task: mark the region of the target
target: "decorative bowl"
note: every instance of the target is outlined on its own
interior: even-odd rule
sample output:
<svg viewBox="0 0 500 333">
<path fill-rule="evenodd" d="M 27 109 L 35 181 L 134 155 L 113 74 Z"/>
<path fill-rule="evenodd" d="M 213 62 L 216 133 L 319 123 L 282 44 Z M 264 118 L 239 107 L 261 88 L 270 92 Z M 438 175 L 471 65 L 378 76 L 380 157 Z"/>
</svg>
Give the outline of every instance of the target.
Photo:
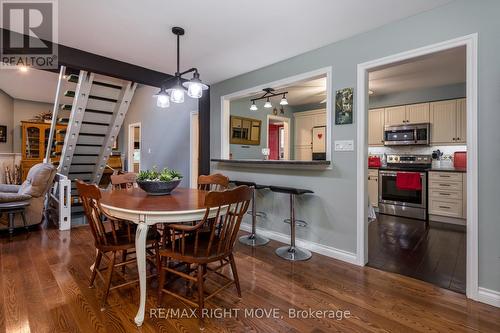
<svg viewBox="0 0 500 333">
<path fill-rule="evenodd" d="M 137 185 L 149 195 L 153 195 L 157 196 L 162 195 L 168 195 L 181 183 L 181 178 L 176 180 L 168 181 L 144 181 L 137 180 Z"/>
</svg>

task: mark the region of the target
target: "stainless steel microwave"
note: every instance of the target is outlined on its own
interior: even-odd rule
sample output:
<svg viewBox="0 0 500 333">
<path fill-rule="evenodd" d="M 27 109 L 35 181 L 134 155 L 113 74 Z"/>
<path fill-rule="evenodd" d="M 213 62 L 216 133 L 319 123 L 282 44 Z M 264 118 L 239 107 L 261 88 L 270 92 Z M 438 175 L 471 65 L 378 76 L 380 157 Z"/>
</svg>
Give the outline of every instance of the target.
<svg viewBox="0 0 500 333">
<path fill-rule="evenodd" d="M 425 123 L 421 124 L 400 125 L 396 126 L 384 126 L 384 145 L 388 146 L 399 145 L 429 145 L 430 141 L 430 123 Z"/>
</svg>

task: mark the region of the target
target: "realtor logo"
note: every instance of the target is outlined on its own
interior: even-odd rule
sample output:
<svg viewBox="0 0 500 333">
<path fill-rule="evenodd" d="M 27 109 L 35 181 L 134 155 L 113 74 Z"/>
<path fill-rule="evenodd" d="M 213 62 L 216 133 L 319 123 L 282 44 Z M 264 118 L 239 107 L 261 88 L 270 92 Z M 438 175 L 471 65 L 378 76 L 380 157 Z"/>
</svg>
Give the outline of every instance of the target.
<svg viewBox="0 0 500 333">
<path fill-rule="evenodd" d="M 29 1 L 9 0 L 0 0 L 0 16 L 2 31 L 0 35 L 0 68 L 15 68 L 23 66 L 32 67 L 43 69 L 58 69 L 57 54 L 57 31 L 57 4 L 56 0 L 33 0 Z"/>
</svg>

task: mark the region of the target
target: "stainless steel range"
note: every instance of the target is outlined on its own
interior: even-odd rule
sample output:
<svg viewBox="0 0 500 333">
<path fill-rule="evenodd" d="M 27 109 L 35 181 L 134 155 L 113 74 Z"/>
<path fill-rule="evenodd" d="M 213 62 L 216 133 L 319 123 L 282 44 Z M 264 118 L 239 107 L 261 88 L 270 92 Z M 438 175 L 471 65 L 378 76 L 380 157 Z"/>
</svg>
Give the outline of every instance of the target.
<svg viewBox="0 0 500 333">
<path fill-rule="evenodd" d="M 431 166 L 432 160 L 430 155 L 391 154 L 393 155 L 387 155 L 387 166 L 380 169 L 379 174 L 379 212 L 385 214 L 427 220 L 427 171 Z M 397 185 L 398 174 L 406 174 L 408 173 L 418 173 L 420 177 L 420 189 L 400 189 Z"/>
</svg>

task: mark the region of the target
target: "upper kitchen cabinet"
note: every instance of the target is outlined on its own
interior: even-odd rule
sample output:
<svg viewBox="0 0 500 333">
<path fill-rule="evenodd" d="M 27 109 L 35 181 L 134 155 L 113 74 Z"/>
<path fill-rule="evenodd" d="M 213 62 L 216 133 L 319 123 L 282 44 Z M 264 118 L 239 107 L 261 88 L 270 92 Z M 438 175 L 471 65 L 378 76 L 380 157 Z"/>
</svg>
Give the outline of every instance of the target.
<svg viewBox="0 0 500 333">
<path fill-rule="evenodd" d="M 390 126 L 410 124 L 429 123 L 429 103 L 421 103 L 417 104 L 407 105 L 391 107 L 385 109 L 385 124 Z"/>
<path fill-rule="evenodd" d="M 407 118 L 406 115 L 406 106 L 404 105 L 402 106 L 398 106 L 385 108 L 385 125 L 391 126 L 396 125 L 400 125 L 405 124 Z"/>
<path fill-rule="evenodd" d="M 449 100 L 430 103 L 431 142 L 432 144 L 466 143 L 466 103 L 465 99 L 459 99 L 457 100 Z"/>
<path fill-rule="evenodd" d="M 465 143 L 466 143 L 466 138 L 467 124 L 466 99 L 464 98 L 462 99 L 458 99 L 457 102 L 457 140 L 454 142 Z"/>
<path fill-rule="evenodd" d="M 381 108 L 382 109 L 375 109 L 369 110 L 369 132 L 368 142 L 370 146 L 383 146 L 384 142 L 383 131 L 384 133 L 384 117 L 385 109 Z"/>
<path fill-rule="evenodd" d="M 418 103 L 420 104 L 416 104 L 408 105 L 406 107 L 406 124 L 414 124 L 429 123 L 430 116 L 429 113 L 430 107 L 430 103 Z"/>
</svg>

